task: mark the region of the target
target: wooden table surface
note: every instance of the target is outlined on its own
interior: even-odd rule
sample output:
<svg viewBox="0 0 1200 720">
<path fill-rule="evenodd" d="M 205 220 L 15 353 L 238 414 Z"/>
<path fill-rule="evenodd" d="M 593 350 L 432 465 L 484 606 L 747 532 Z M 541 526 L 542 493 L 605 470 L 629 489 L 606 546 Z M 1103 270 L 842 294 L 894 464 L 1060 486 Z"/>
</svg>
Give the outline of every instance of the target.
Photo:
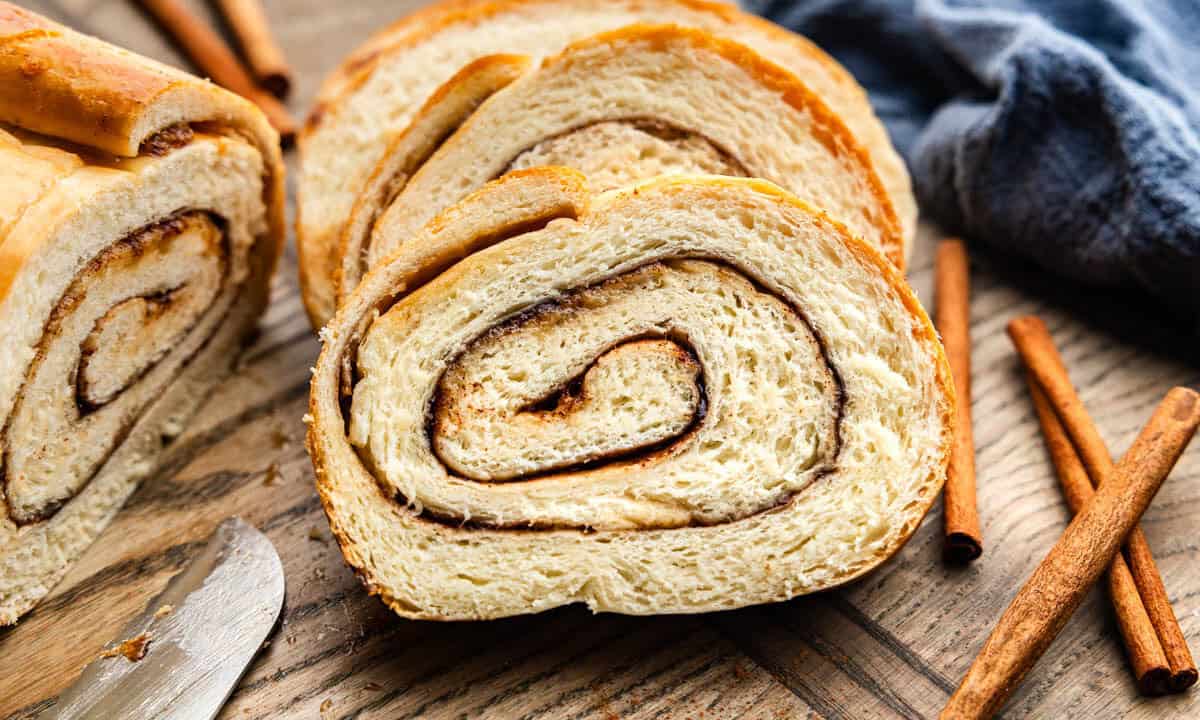
<svg viewBox="0 0 1200 720">
<path fill-rule="evenodd" d="M 221 387 L 171 450 L 161 477 L 146 483 L 46 601 L 15 628 L 0 631 L 0 717 L 35 717 L 169 580 L 222 518 L 238 513 L 267 533 L 283 558 L 288 585 L 282 623 L 227 704 L 221 718 L 791 718 L 935 717 L 1007 603 L 1069 521 L 1004 325 L 1016 314 L 1039 312 L 1051 327 L 1085 401 L 1114 452 L 1123 452 L 1162 395 L 1174 384 L 1200 385 L 1196 341 L 1161 324 L 1149 311 L 1069 288 L 1038 273 L 982 257 L 973 258 L 974 410 L 985 555 L 968 569 L 948 569 L 941 564 L 940 507 L 935 507 L 908 546 L 874 573 L 846 588 L 777 605 L 711 615 L 640 618 L 591 614 L 577 607 L 497 622 L 446 624 L 402 621 L 364 592 L 330 539 L 302 442 L 308 380 L 318 349 L 299 302 L 294 249 L 289 247 L 261 333 L 237 375 Z M 1147 700 L 1136 695 L 1107 598 L 1094 590 L 1006 708 L 1008 718 L 1183 718 L 1200 716 L 1200 692 Z M 412 0 L 266 0 L 267 12 L 298 73 L 291 108 L 302 118 L 323 74 L 370 33 L 419 3 Z M 1145 517 L 1144 526 L 1185 632 L 1200 652 L 1200 449 L 1199 442 L 1182 460 Z M 138 52 L 189 67 L 151 23 L 126 0 L 25 0 L 31 8 Z M 931 296 L 933 234 L 926 229 L 916 251 L 910 277 L 928 306 Z M 289 196 L 294 194 L 296 158 L 289 152 Z M 191 2 L 207 15 L 205 0 Z"/>
</svg>

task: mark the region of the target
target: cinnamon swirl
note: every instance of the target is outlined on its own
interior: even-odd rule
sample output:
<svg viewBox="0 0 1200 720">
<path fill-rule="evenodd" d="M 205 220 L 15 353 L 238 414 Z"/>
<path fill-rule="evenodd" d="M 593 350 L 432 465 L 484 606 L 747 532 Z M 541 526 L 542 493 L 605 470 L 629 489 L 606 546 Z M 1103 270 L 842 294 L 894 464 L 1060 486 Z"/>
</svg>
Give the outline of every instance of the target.
<svg viewBox="0 0 1200 720">
<path fill-rule="evenodd" d="M 268 283 L 283 237 L 281 165 L 277 137 L 253 105 L 213 85 L 77 33 L 7 3 L 0 3 L 0 216 L 0 323 L 6 342 L 0 357 L 0 625 L 12 623 L 44 596 L 117 511 L 213 385 L 227 373 L 266 302 Z"/>
<path fill-rule="evenodd" d="M 327 327 L 311 391 L 309 445 L 324 506 L 344 554 L 369 588 L 402 615 L 415 618 L 480 619 L 532 612 L 571 603 L 622 613 L 700 612 L 779 600 L 845 583 L 879 565 L 911 535 L 941 487 L 949 453 L 953 396 L 943 352 L 928 319 L 898 272 L 878 251 L 802 201 L 764 181 L 710 176 L 666 177 L 595 195 L 582 175 L 564 168 L 541 167 L 507 173 L 443 212 L 368 273 Z"/>
</svg>

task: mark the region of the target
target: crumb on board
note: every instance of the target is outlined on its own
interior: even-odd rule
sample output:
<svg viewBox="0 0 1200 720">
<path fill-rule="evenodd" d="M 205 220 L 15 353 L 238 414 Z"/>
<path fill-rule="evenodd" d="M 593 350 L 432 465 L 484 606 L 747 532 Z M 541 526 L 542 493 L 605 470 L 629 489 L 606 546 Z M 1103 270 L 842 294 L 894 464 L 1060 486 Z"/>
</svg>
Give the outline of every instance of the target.
<svg viewBox="0 0 1200 720">
<path fill-rule="evenodd" d="M 271 486 L 278 483 L 282 476 L 277 462 L 271 462 L 264 471 L 263 486 Z"/>
<path fill-rule="evenodd" d="M 168 615 L 173 612 L 174 606 L 170 604 L 165 604 L 160 606 L 153 615 L 154 619 L 159 619 Z"/>
<path fill-rule="evenodd" d="M 142 660 L 145 656 L 152 638 L 148 633 L 143 633 L 135 637 L 127 640 L 114 647 L 107 649 L 100 653 L 99 658 L 111 658 L 119 656 L 123 656 L 131 662 L 136 662 Z"/>
<path fill-rule="evenodd" d="M 271 437 L 271 441 L 275 449 L 281 450 L 289 446 L 291 441 L 290 435 L 283 426 L 277 424 L 272 427 Z"/>
<path fill-rule="evenodd" d="M 314 526 L 309 530 L 308 538 L 313 541 L 324 542 L 326 538 L 319 528 Z"/>
</svg>

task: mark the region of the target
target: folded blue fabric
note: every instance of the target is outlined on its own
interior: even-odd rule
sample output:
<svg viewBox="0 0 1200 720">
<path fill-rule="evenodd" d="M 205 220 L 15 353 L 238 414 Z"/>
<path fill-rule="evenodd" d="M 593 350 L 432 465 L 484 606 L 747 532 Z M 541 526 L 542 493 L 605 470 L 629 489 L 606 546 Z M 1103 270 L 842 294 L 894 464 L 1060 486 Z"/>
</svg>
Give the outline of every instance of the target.
<svg viewBox="0 0 1200 720">
<path fill-rule="evenodd" d="M 1026 258 L 1051 271 L 1080 282 L 1106 288 L 1143 291 L 1164 301 L 1182 318 L 1200 318 L 1200 4 L 1193 0 L 917 0 L 745 0 L 746 7 L 805 35 L 839 59 L 868 90 L 876 110 L 909 163 L 923 213 L 970 240 Z"/>
</svg>

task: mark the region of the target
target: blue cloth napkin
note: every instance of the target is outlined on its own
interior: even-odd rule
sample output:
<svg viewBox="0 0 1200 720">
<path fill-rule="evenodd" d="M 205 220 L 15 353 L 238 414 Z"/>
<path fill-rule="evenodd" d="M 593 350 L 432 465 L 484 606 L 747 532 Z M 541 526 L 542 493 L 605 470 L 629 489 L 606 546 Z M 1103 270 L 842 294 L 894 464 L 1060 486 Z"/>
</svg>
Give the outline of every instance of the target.
<svg viewBox="0 0 1200 720">
<path fill-rule="evenodd" d="M 1181 319 L 1200 318 L 1200 3 L 1195 0 L 744 0 L 744 6 L 807 36 L 840 60 L 862 82 L 911 170 L 923 213 L 968 239 L 1025 259 L 1071 280 L 1111 290 L 1146 293 L 1163 301 Z"/>
</svg>

